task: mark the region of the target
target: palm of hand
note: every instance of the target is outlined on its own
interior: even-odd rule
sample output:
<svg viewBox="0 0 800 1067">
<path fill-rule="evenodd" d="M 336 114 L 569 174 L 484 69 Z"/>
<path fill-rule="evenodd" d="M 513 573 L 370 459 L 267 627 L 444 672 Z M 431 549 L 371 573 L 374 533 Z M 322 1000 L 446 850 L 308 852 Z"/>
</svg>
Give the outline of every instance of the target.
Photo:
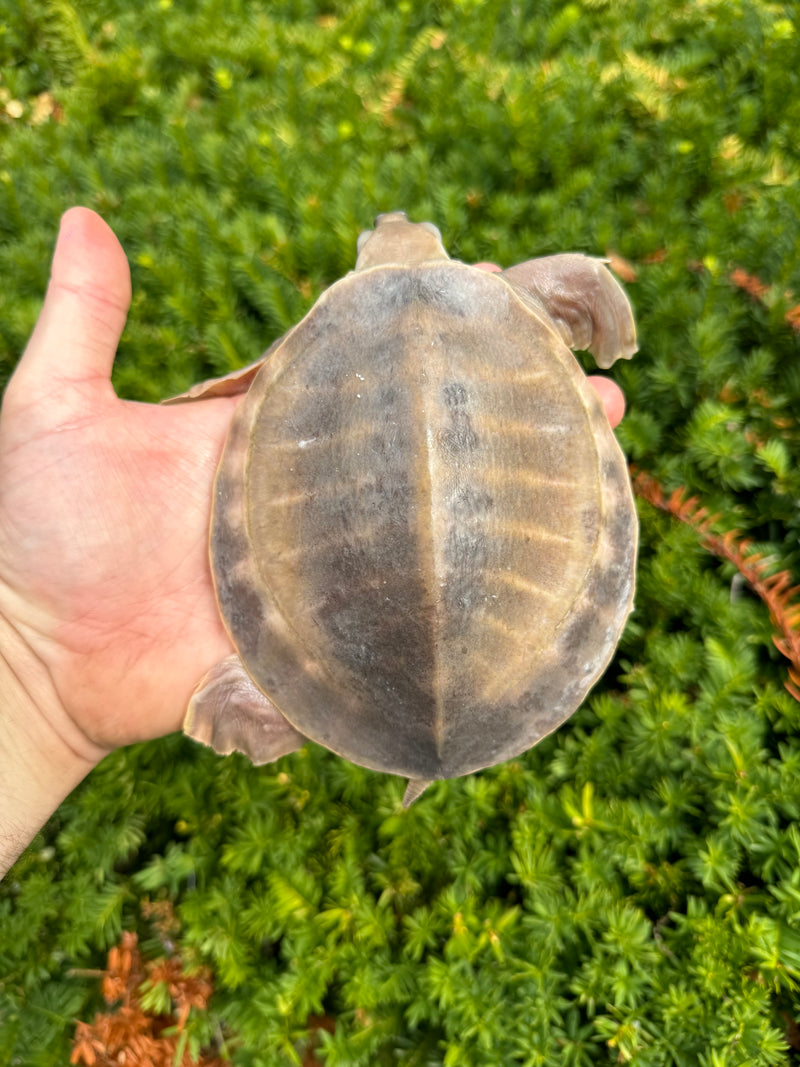
<svg viewBox="0 0 800 1067">
<path fill-rule="evenodd" d="M 127 267 L 118 245 L 96 216 L 75 212 L 79 240 L 106 241 L 99 258 L 112 252 L 119 292 L 110 298 L 83 278 L 76 287 L 62 281 L 51 287 L 47 302 L 61 301 L 58 317 L 46 310 L 4 398 L 0 436 L 0 604 L 50 677 L 62 711 L 93 744 L 104 750 L 178 729 L 193 685 L 212 664 L 232 651 L 216 607 L 208 563 L 207 538 L 213 476 L 235 400 L 220 399 L 178 407 L 161 407 L 118 400 L 107 377 L 127 306 Z M 102 343 L 91 344 L 85 329 L 68 337 L 70 326 L 79 326 L 61 313 L 78 298 L 91 312 L 117 318 Z M 77 375 L 70 348 L 83 346 Z M 56 324 L 62 336 L 52 359 L 53 335 Z M 115 285 L 113 272 L 95 285 Z M 58 277 L 58 252 L 52 276 Z"/>
</svg>

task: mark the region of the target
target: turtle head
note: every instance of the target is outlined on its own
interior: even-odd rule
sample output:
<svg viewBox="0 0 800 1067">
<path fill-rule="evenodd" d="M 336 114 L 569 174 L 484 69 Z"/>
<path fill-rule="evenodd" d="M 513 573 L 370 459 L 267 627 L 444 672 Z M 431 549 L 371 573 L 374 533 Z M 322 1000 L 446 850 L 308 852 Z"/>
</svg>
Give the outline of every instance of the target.
<svg viewBox="0 0 800 1067">
<path fill-rule="evenodd" d="M 355 269 L 359 271 L 386 264 L 409 266 L 432 260 L 449 258 L 443 246 L 440 231 L 431 222 L 411 223 L 404 212 L 397 211 L 376 216 L 375 229 L 363 231 L 359 236 L 357 243 L 358 256 Z"/>
</svg>

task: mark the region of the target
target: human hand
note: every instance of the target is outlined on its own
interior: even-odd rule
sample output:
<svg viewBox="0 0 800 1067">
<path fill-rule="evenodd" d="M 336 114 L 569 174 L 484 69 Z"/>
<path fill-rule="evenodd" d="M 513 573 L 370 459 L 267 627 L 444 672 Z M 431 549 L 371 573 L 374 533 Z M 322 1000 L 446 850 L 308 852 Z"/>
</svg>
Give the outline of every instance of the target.
<svg viewBox="0 0 800 1067">
<path fill-rule="evenodd" d="M 207 543 L 212 480 L 235 401 L 222 397 L 197 406 L 164 407 L 119 400 L 110 383 L 111 367 L 130 301 L 130 278 L 125 254 L 111 231 L 97 215 L 77 207 L 64 215 L 53 262 L 51 279 L 41 316 L 3 400 L 0 422 L 0 611 L 38 662 L 43 676 L 44 716 L 51 728 L 78 753 L 92 760 L 122 744 L 152 738 L 178 728 L 194 683 L 214 662 L 233 651 L 217 613 L 208 567 Z"/>
<path fill-rule="evenodd" d="M 119 400 L 111 387 L 110 371 L 131 298 L 127 259 L 110 229 L 96 214 L 78 207 L 66 213 L 61 226 L 44 308 L 25 352 L 6 390 L 0 415 L 0 695 L 0 876 L 64 797 L 110 749 L 178 729 L 195 682 L 211 665 L 233 651 L 218 616 L 208 566 L 207 539 L 212 481 L 235 400 L 221 397 L 198 406 L 164 407 Z"/>
</svg>

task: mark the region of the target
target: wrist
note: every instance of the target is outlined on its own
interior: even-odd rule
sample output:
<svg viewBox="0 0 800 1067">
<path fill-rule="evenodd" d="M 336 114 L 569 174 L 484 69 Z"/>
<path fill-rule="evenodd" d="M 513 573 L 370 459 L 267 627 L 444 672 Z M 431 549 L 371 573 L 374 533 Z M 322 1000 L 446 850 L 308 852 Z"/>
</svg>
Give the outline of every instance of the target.
<svg viewBox="0 0 800 1067">
<path fill-rule="evenodd" d="M 59 700 L 47 667 L 4 616 L 0 616 L 0 879 L 4 875 L 62 801 L 102 758 L 103 750 L 88 742 L 69 718 Z"/>
</svg>

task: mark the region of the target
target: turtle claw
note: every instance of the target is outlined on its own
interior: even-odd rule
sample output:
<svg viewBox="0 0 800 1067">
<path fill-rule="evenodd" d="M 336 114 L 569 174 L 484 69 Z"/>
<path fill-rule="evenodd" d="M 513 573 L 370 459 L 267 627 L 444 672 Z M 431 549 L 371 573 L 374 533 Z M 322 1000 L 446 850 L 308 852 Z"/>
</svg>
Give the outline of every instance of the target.
<svg viewBox="0 0 800 1067">
<path fill-rule="evenodd" d="M 432 782 L 431 780 L 409 778 L 407 786 L 403 798 L 402 805 L 404 809 L 409 808 L 412 803 L 423 793 Z"/>
<path fill-rule="evenodd" d="M 200 680 L 190 700 L 183 726 L 185 735 L 210 747 L 220 755 L 226 755 L 235 750 L 243 753 L 256 765 L 269 763 L 302 747 L 307 739 L 291 726 L 279 710 L 255 685 L 245 671 L 238 656 L 232 655 L 217 664 Z"/>
</svg>

